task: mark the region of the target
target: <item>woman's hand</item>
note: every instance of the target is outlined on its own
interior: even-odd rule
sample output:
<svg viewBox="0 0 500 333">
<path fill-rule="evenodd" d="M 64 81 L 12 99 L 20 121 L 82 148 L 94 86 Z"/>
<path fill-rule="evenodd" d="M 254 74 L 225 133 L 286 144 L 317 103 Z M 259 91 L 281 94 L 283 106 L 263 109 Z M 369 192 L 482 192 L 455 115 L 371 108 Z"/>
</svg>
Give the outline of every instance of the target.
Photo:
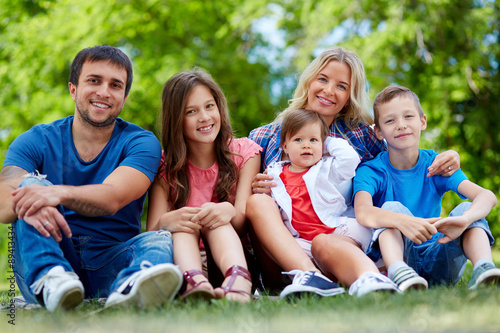
<svg viewBox="0 0 500 333">
<path fill-rule="evenodd" d="M 191 221 L 200 225 L 204 228 L 214 229 L 220 226 L 230 223 L 232 219 L 236 214 L 236 210 L 233 205 L 228 202 L 224 202 L 218 203 L 209 202 L 202 205 L 201 207 L 201 211 L 192 218 Z"/>
<path fill-rule="evenodd" d="M 429 167 L 427 177 L 430 177 L 435 175 L 439 175 L 449 177 L 460 168 L 460 156 L 456 151 L 452 150 L 448 150 L 436 156 L 433 162 Z"/>
<path fill-rule="evenodd" d="M 271 195 L 271 187 L 274 187 L 278 185 L 274 182 L 272 182 L 273 178 L 272 176 L 268 175 L 267 174 L 267 170 L 263 173 L 259 173 L 253 178 L 252 185 L 252 193 L 256 194 L 259 193 Z"/>
</svg>

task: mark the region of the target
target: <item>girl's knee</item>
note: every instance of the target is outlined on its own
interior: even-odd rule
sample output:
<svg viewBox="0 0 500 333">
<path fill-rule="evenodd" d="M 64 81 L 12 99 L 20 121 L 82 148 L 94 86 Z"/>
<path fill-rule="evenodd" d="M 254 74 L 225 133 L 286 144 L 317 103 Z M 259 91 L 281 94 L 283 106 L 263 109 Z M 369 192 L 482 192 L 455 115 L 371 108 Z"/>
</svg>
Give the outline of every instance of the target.
<svg viewBox="0 0 500 333">
<path fill-rule="evenodd" d="M 312 240 L 311 247 L 311 252 L 314 258 L 315 257 L 321 257 L 326 253 L 331 253 L 333 247 L 334 248 L 336 244 L 336 243 L 331 241 L 334 236 L 332 235 L 323 234 L 319 234 Z"/>
<path fill-rule="evenodd" d="M 270 196 L 263 194 L 252 194 L 248 199 L 246 205 L 247 209 L 257 209 L 262 206 L 260 205 L 268 204 L 269 200 L 274 201 Z"/>
<path fill-rule="evenodd" d="M 271 209 L 278 209 L 278 208 L 274 200 L 270 196 L 263 194 L 253 194 L 248 198 L 246 205 L 246 215 L 251 219 L 255 217 L 263 214 L 267 214 Z"/>
</svg>

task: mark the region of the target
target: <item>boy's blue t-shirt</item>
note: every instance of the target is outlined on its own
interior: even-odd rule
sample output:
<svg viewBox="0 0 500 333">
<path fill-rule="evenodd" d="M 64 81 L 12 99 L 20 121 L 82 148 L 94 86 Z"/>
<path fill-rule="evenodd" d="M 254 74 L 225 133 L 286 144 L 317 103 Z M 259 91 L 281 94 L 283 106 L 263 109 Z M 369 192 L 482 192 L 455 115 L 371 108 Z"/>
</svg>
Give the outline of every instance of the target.
<svg viewBox="0 0 500 333">
<path fill-rule="evenodd" d="M 357 169 L 353 184 L 353 196 L 359 191 L 368 191 L 372 196 L 374 206 L 379 207 L 387 201 L 398 201 L 408 208 L 414 216 L 424 218 L 440 217 L 441 211 L 441 203 L 444 192 L 451 191 L 457 192 L 458 185 L 467 178 L 460 168 L 452 176 L 448 177 L 437 175 L 431 177 L 427 177 L 428 169 L 438 154 L 432 150 L 419 149 L 419 158 L 416 166 L 410 169 L 397 169 L 393 167 L 389 160 L 389 153 L 386 151 L 380 153 L 372 160 L 362 163 Z M 461 198 L 465 198 L 459 194 Z"/>
<path fill-rule="evenodd" d="M 161 146 L 154 134 L 121 119 L 116 119 L 114 131 L 108 143 L 96 158 L 89 162 L 83 161 L 78 154 L 72 138 L 72 129 L 73 115 L 47 124 L 37 125 L 15 139 L 9 148 L 3 166 L 14 165 L 24 169 L 29 172 L 37 172 L 47 175 L 47 180 L 56 185 L 71 185 L 75 186 L 95 184 L 101 184 L 107 176 L 120 166 L 128 166 L 143 172 L 152 182 L 158 169 L 161 156 Z M 141 230 L 140 219 L 146 194 L 131 202 L 112 216 L 91 217 L 83 216 L 63 207 L 65 217 L 71 228 L 73 236 L 92 236 L 117 241 L 125 241 L 139 234 Z M 125 180 L 133 183 L 134 179 Z"/>
</svg>

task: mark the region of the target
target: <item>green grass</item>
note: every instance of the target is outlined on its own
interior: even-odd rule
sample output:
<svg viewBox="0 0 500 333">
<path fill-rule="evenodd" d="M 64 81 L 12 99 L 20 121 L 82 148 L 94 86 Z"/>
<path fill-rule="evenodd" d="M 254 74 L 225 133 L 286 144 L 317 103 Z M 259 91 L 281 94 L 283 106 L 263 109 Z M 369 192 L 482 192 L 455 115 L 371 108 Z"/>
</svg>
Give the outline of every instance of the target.
<svg viewBox="0 0 500 333">
<path fill-rule="evenodd" d="M 17 309 L 15 327 L 8 324 L 7 312 L 0 312 L 0 332 L 18 331 L 31 332 L 139 332 L 143 333 L 159 331 L 164 332 L 309 332 L 418 332 L 467 332 L 471 331 L 492 332 L 500 332 L 500 288 L 494 287 L 469 291 L 466 286 L 472 272 L 469 264 L 463 277 L 456 287 L 441 287 L 419 292 L 409 292 L 403 295 L 380 293 L 370 294 L 361 298 L 351 297 L 346 294 L 336 297 L 327 298 L 307 297 L 293 301 L 278 301 L 264 297 L 249 304 L 236 304 L 222 300 L 207 302 L 200 301 L 190 302 L 175 301 L 160 308 L 138 309 L 118 309 L 114 308 L 103 310 L 99 302 L 86 302 L 73 311 L 68 312 L 50 313 L 43 309 L 25 310 Z M 495 250 L 494 257 L 498 265 L 500 253 Z M 5 302 L 6 298 L 4 294 L 0 299 Z"/>
<path fill-rule="evenodd" d="M 75 311 L 63 313 L 49 313 L 42 309 L 32 310 L 17 310 L 15 330 L 31 332 L 197 332 L 336 332 L 369 331 L 373 332 L 400 331 L 498 331 L 500 327 L 499 305 L 500 301 L 500 289 L 486 288 L 471 292 L 462 287 L 455 288 L 437 288 L 424 292 L 411 292 L 404 295 L 382 294 L 373 294 L 360 298 L 351 297 L 347 295 L 329 298 L 308 297 L 292 302 L 263 299 L 244 305 L 222 301 L 185 303 L 176 301 L 161 308 L 147 309 L 109 309 L 95 313 L 103 307 L 98 304 L 84 304 Z M 0 331 L 5 332 L 5 328 L 10 326 L 3 315 Z"/>
</svg>

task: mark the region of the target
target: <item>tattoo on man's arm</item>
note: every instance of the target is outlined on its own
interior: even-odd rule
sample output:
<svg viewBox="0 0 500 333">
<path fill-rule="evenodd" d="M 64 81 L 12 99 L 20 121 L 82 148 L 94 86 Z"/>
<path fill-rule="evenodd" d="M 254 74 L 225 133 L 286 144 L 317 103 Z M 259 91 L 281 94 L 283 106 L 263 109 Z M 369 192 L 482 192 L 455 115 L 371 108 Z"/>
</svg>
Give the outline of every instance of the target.
<svg viewBox="0 0 500 333">
<path fill-rule="evenodd" d="M 19 178 L 21 176 L 27 174 L 27 173 L 24 169 L 17 167 L 12 166 L 8 166 L 8 167 L 3 168 L 0 173 L 1 179 L 0 177 L 0 182 L 4 182 L 9 181 L 13 179 Z"/>
<path fill-rule="evenodd" d="M 83 215 L 88 216 L 99 216 L 110 215 L 111 211 L 108 210 L 98 206 L 92 203 L 84 202 L 81 201 L 76 199 L 71 199 L 70 204 L 69 202 L 68 208 L 69 208 Z"/>
</svg>

